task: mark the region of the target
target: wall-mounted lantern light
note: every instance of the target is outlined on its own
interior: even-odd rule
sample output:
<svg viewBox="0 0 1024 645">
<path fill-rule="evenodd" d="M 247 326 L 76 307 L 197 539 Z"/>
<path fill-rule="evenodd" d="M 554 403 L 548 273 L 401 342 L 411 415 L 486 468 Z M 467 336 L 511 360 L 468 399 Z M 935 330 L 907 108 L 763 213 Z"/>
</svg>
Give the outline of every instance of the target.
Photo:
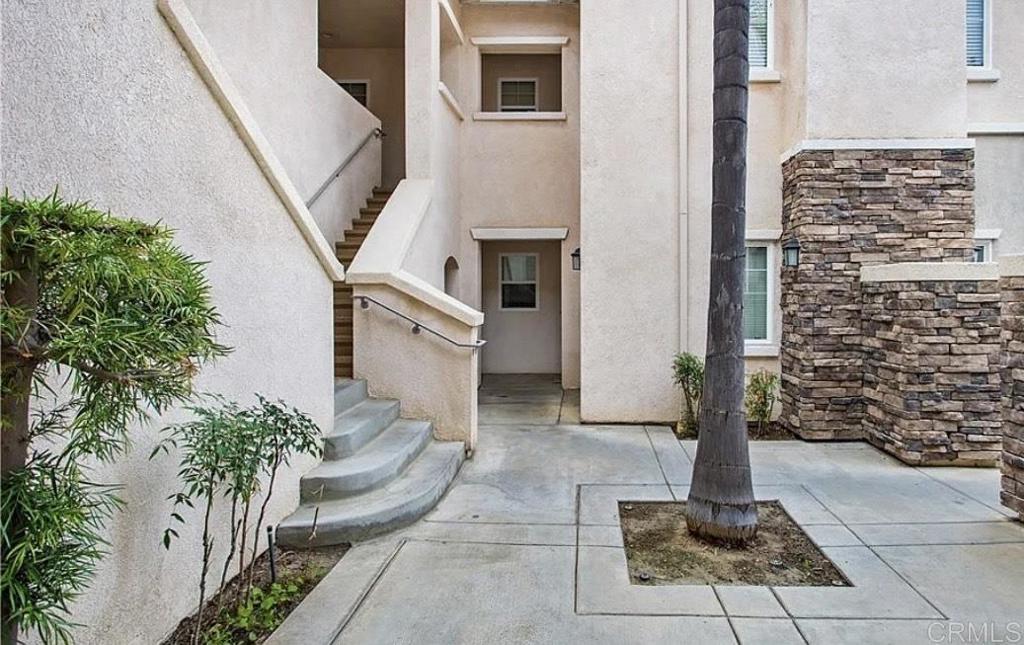
<svg viewBox="0 0 1024 645">
<path fill-rule="evenodd" d="M 581 266 L 581 255 L 580 248 L 577 247 L 570 255 L 571 259 L 572 266 L 572 270 L 579 271 Z"/>
<path fill-rule="evenodd" d="M 795 267 L 799 265 L 800 245 L 796 238 L 791 238 L 782 245 L 783 257 L 783 266 L 788 267 Z"/>
</svg>

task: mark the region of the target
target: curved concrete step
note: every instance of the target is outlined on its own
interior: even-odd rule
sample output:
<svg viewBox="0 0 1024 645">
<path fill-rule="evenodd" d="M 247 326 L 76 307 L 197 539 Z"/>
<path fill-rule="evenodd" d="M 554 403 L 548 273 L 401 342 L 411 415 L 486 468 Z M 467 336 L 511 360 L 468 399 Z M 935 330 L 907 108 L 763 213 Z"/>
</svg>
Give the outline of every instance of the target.
<svg viewBox="0 0 1024 645">
<path fill-rule="evenodd" d="M 360 403 L 368 398 L 367 382 L 363 379 L 340 378 L 335 380 L 334 397 L 334 404 L 335 416 Z"/>
<path fill-rule="evenodd" d="M 303 502 L 312 502 L 349 497 L 381 486 L 393 480 L 418 456 L 431 440 L 432 424 L 428 422 L 399 419 L 393 423 L 376 438 L 351 457 L 333 461 L 325 461 L 301 478 L 301 498 Z"/>
<path fill-rule="evenodd" d="M 312 504 L 304 504 L 277 526 L 276 539 L 281 544 L 293 547 L 310 547 L 354 542 L 403 527 L 415 521 L 436 505 L 456 475 L 464 457 L 464 445 L 459 442 L 431 442 L 422 453 L 399 478 L 386 486 L 355 497 Z"/>
<path fill-rule="evenodd" d="M 333 430 L 325 439 L 324 459 L 335 460 L 351 456 L 375 438 L 387 427 L 399 417 L 400 405 L 397 400 L 377 399 L 367 399 L 335 416 Z"/>
</svg>

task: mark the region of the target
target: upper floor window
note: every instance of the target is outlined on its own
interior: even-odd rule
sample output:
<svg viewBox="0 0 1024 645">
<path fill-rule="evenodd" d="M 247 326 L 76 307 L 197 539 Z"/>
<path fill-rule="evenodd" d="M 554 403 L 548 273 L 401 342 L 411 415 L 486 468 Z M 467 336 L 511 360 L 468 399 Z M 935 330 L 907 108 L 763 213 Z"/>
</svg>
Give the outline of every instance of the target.
<svg viewBox="0 0 1024 645">
<path fill-rule="evenodd" d="M 988 59 L 989 23 L 987 13 L 990 0 L 966 0 L 966 58 L 968 67 L 986 67 L 991 63 Z"/>
<path fill-rule="evenodd" d="M 498 112 L 538 112 L 538 78 L 499 78 L 498 83 Z"/>
<path fill-rule="evenodd" d="M 514 117 L 514 113 L 556 113 L 562 111 L 562 57 L 560 53 L 516 54 L 482 52 L 480 70 L 481 112 L 505 113 L 509 117 Z"/>
<path fill-rule="evenodd" d="M 352 96 L 358 102 L 365 107 L 368 107 L 369 87 L 369 81 L 359 81 L 337 80 L 338 85 Z"/>
<path fill-rule="evenodd" d="M 760 68 L 773 68 L 772 36 L 773 18 L 773 0 L 750 0 L 749 55 L 749 66 Z"/>
</svg>

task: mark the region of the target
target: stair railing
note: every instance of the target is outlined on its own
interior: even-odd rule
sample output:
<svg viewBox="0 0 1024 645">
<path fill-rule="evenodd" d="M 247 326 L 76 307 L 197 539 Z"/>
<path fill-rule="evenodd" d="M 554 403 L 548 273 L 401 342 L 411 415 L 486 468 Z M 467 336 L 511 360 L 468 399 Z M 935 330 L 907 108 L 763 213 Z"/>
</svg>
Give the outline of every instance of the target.
<svg viewBox="0 0 1024 645">
<path fill-rule="evenodd" d="M 485 345 L 488 342 L 482 338 L 470 343 L 465 343 L 457 341 L 438 331 L 398 311 L 370 296 L 364 295 L 354 295 L 352 299 L 360 301 L 360 307 L 365 310 L 369 308 L 371 302 L 377 305 L 412 324 L 411 333 L 418 335 L 422 331 L 426 331 L 440 338 L 457 347 L 465 348 L 469 348 L 475 351 Z"/>
<path fill-rule="evenodd" d="M 364 138 L 352 152 L 351 151 L 334 171 L 324 182 L 306 203 L 306 208 L 311 208 L 333 182 L 336 179 L 342 174 L 347 167 L 366 146 L 372 139 L 379 139 L 386 136 L 382 128 L 376 127 L 369 133 Z"/>
</svg>

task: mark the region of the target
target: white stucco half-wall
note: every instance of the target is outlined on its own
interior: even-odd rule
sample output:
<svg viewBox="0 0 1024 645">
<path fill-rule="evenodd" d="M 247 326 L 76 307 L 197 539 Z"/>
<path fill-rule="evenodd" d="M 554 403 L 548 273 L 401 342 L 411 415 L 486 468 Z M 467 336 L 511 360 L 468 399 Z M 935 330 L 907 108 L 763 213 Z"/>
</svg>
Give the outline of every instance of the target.
<svg viewBox="0 0 1024 645">
<path fill-rule="evenodd" d="M 198 389 L 250 404 L 255 392 L 284 400 L 309 414 L 326 431 L 332 422 L 332 282 L 279 197 L 153 3 L 84 0 L 76 3 L 3 3 L 3 183 L 13 194 L 44 195 L 59 185 L 66 199 L 86 199 L 117 215 L 162 222 L 176 230 L 176 243 L 206 264 L 214 302 L 224 321 L 217 340 L 234 348 L 233 354 L 204 369 L 197 382 Z M 186 418 L 182 411 L 174 410 L 130 431 L 135 445 L 127 457 L 92 472 L 97 481 L 123 483 L 126 506 L 107 526 L 110 556 L 105 558 L 88 592 L 72 607 L 76 644 L 157 643 L 195 606 L 201 548 L 199 537 L 201 518 L 190 512 L 180 538 L 166 551 L 159 542 L 171 509 L 165 497 L 178 490 L 176 455 L 147 460 L 162 425 Z M 298 503 L 298 475 L 313 463 L 302 459 L 281 473 L 266 523 L 275 523 Z M 213 526 L 217 540 L 214 557 L 221 558 L 227 543 L 228 518 L 218 515 Z"/>
</svg>

